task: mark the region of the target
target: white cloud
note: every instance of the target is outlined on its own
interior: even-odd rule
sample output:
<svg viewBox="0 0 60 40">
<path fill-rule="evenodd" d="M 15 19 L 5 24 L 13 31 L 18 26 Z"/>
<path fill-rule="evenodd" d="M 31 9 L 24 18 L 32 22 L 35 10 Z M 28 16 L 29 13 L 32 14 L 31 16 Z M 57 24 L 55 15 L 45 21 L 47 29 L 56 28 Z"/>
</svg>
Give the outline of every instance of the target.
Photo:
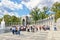
<svg viewBox="0 0 60 40">
<path fill-rule="evenodd" d="M 27 8 L 31 9 L 36 7 L 41 1 L 42 0 L 30 0 L 30 2 L 26 2 L 22 1 L 21 3 L 27 6 Z"/>
<path fill-rule="evenodd" d="M 51 7 L 53 3 L 58 2 L 60 2 L 60 0 L 30 0 L 30 2 L 26 2 L 22 1 L 21 3 L 27 6 L 27 8 L 32 9 L 36 7 L 36 6 L 41 9 L 45 6 Z"/>
<path fill-rule="evenodd" d="M 0 2 L 0 8 L 2 7 L 3 6 L 4 6 L 11 9 L 12 10 L 19 9 L 23 9 L 23 5 L 22 4 L 24 4 L 27 8 L 31 10 L 32 9 L 36 7 L 37 5 L 39 9 L 40 7 L 41 11 L 44 6 L 49 6 L 50 7 L 53 3 L 58 2 L 60 2 L 60 0 L 31 0 L 28 2 L 22 1 L 21 4 L 20 4 L 15 3 L 8 0 L 3 0 Z M 12 16 L 13 15 L 17 16 L 18 18 L 19 16 L 17 12 L 10 12 L 10 13 L 5 10 L 4 11 L 3 13 L 1 10 L 1 9 L 0 10 L 0 15 L 1 13 L 4 14 L 8 14 Z"/>
<path fill-rule="evenodd" d="M 0 18 L 4 17 L 3 16 L 3 13 L 1 9 L 0 11 Z"/>
<path fill-rule="evenodd" d="M 1 6 L 2 6 L 1 2 L 0 5 Z"/>
<path fill-rule="evenodd" d="M 0 5 L 3 4 L 2 5 L 7 7 L 13 10 L 16 9 L 22 9 L 23 8 L 22 4 L 18 4 L 10 1 L 8 0 L 2 0 L 2 2 L 1 1 Z"/>
<path fill-rule="evenodd" d="M 4 15 L 0 15 L 0 18 L 4 17 L 2 16 Z"/>
<path fill-rule="evenodd" d="M 36 7 L 40 8 L 41 9 L 45 6 L 49 6 L 50 7 L 51 6 L 53 1 L 51 0 L 30 0 L 30 2 L 26 2 L 22 1 L 21 3 L 27 6 L 27 8 L 31 9 L 30 10 Z"/>
<path fill-rule="evenodd" d="M 20 15 L 19 14 L 15 12 L 16 13 L 14 13 L 16 17 L 20 17 Z"/>
<path fill-rule="evenodd" d="M 3 15 L 8 15 L 13 16 L 13 15 L 17 17 L 20 17 L 18 13 L 16 12 L 10 12 L 10 13 L 7 11 L 5 9 L 3 13 L 0 9 L 0 17 L 3 17 Z"/>
<path fill-rule="evenodd" d="M 0 11 L 0 15 L 3 15 L 3 13 L 1 9 Z"/>
<path fill-rule="evenodd" d="M 10 13 L 6 11 L 4 11 L 4 15 L 6 15 L 6 14 L 11 16 L 15 15 L 13 16 L 19 17 L 18 13 L 14 12 L 10 12 Z"/>
<path fill-rule="evenodd" d="M 18 4 L 10 1 L 8 0 L 2 0 L 0 3 L 0 16 L 6 15 L 7 14 L 11 16 L 14 15 L 17 17 L 19 17 L 18 13 L 16 12 L 9 12 L 7 11 L 3 8 L 4 6 L 12 10 L 19 9 L 23 9 L 23 5 L 22 4 Z M 2 12 L 2 10 L 3 10 L 3 11 Z"/>
<path fill-rule="evenodd" d="M 60 0 L 53 0 L 53 2 L 60 2 Z"/>
<path fill-rule="evenodd" d="M 14 12 L 10 12 L 10 13 L 5 10 L 4 12 L 0 13 L 0 18 L 4 16 L 2 15 L 8 15 L 13 16 L 13 15 L 17 17 L 21 17 L 17 14 L 19 13 Z"/>
</svg>

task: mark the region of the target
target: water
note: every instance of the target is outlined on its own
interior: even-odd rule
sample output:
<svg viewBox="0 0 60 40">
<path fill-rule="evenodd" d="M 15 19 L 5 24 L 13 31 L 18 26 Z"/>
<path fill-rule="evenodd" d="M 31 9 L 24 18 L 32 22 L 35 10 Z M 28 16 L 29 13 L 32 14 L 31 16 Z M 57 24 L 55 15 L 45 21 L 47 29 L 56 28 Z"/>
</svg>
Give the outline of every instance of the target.
<svg viewBox="0 0 60 40">
<path fill-rule="evenodd" d="M 1 22 L 0 29 L 5 29 L 5 23 L 4 18 Z"/>
<path fill-rule="evenodd" d="M 1 29 L 0 27 L 0 34 L 5 33 L 11 32 L 10 31 L 10 29 L 9 28 Z"/>
<path fill-rule="evenodd" d="M 3 33 L 9 32 L 10 30 L 9 29 L 5 27 L 5 23 L 4 18 L 1 22 L 0 27 L 0 34 Z"/>
</svg>

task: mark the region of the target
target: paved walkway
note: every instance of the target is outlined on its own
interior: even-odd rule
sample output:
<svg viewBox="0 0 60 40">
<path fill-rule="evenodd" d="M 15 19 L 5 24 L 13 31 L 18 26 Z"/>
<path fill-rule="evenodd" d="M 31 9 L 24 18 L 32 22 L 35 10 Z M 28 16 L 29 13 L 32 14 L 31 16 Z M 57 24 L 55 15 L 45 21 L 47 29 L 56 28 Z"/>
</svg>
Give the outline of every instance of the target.
<svg viewBox="0 0 60 40">
<path fill-rule="evenodd" d="M 42 40 L 46 39 L 48 32 L 33 32 L 35 33 L 29 32 L 21 32 L 21 35 L 14 35 L 11 33 L 5 33 L 0 35 L 0 40 Z"/>
<path fill-rule="evenodd" d="M 8 33 L 0 34 L 0 40 L 60 40 L 60 32 L 58 31 L 51 32 L 53 31 L 49 32 L 51 31 L 39 31 L 37 32 L 33 32 L 35 33 L 29 32 L 21 32 L 21 35 L 13 35 L 12 33 Z"/>
<path fill-rule="evenodd" d="M 51 40 L 60 40 L 60 31 L 54 31 L 52 32 L 52 36 Z"/>
</svg>

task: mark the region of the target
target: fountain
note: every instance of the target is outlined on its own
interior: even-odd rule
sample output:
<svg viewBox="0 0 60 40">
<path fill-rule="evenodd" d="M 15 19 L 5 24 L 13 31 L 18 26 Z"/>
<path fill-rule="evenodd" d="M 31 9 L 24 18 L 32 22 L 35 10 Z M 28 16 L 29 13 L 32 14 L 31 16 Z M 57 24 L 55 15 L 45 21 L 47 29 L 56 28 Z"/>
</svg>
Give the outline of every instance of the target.
<svg viewBox="0 0 60 40">
<path fill-rule="evenodd" d="M 0 29 L 5 29 L 5 23 L 4 18 L 1 22 L 1 26 Z"/>
<path fill-rule="evenodd" d="M 4 33 L 5 31 L 5 23 L 4 18 L 1 22 L 0 29 L 0 33 Z"/>
</svg>

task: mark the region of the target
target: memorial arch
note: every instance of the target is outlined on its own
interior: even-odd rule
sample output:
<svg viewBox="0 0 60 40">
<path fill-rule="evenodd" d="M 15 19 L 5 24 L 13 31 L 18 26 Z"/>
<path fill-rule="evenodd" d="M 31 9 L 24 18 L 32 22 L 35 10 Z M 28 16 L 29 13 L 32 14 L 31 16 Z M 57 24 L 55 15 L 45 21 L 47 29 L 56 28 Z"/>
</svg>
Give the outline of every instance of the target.
<svg viewBox="0 0 60 40">
<path fill-rule="evenodd" d="M 25 25 L 25 19 L 22 19 L 22 23 L 24 27 Z"/>
<path fill-rule="evenodd" d="M 21 25 L 25 26 L 29 24 L 29 20 L 31 20 L 29 18 L 31 17 L 27 16 L 23 16 L 21 20 Z"/>
<path fill-rule="evenodd" d="M 21 20 L 21 25 L 26 26 L 26 17 L 24 15 Z"/>
</svg>

